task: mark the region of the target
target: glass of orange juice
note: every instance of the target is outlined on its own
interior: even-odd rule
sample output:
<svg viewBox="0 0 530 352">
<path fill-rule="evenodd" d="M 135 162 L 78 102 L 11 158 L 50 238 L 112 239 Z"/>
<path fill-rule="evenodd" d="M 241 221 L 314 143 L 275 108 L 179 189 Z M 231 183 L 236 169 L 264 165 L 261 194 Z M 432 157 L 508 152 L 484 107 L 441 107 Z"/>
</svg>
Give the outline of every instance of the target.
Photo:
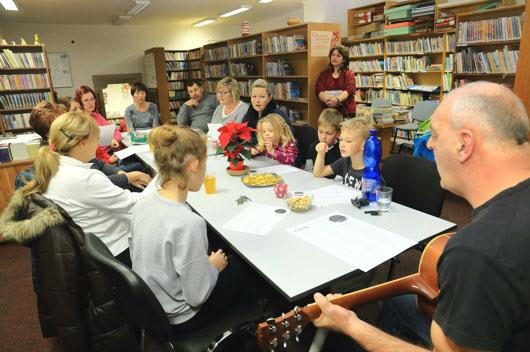
<svg viewBox="0 0 530 352">
<path fill-rule="evenodd" d="M 204 178 L 204 186 L 206 194 L 212 194 L 216 193 L 216 175 L 214 171 L 207 171 Z"/>
</svg>

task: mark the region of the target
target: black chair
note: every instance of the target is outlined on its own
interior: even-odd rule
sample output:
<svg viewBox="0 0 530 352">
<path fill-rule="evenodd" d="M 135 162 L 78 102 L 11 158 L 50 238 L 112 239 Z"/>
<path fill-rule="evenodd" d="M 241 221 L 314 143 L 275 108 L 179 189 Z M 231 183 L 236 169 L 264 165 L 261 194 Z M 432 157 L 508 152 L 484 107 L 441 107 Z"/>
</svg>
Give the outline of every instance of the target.
<svg viewBox="0 0 530 352">
<path fill-rule="evenodd" d="M 154 294 L 144 281 L 131 269 L 116 260 L 105 244 L 96 236 L 90 233 L 85 235 L 85 239 L 88 252 L 97 263 L 109 281 L 114 287 L 119 301 L 130 323 L 142 331 L 141 348 L 145 352 L 146 334 L 160 345 L 164 345 L 168 351 L 178 351 L 189 352 L 205 351 L 209 344 L 226 330 L 226 326 L 235 326 L 250 318 L 258 318 L 260 313 L 250 307 L 233 307 L 230 312 L 221 316 L 205 328 L 180 336 L 174 336 L 168 319 L 162 307 Z"/>
<path fill-rule="evenodd" d="M 295 164 L 296 167 L 301 168 L 304 163 L 306 162 L 308 150 L 311 144 L 318 140 L 318 133 L 316 129 L 312 127 L 308 126 L 294 126 L 294 136 L 297 142 L 298 151 L 298 155 Z"/>
</svg>

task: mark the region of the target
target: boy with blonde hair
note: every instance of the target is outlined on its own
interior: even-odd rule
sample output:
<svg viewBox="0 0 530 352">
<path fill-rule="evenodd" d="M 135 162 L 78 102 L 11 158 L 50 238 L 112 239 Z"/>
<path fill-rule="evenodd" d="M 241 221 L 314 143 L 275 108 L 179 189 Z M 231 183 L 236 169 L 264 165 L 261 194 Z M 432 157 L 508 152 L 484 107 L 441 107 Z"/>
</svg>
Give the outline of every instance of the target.
<svg viewBox="0 0 530 352">
<path fill-rule="evenodd" d="M 329 149 L 325 155 L 325 165 L 329 165 L 341 158 L 339 147 L 338 138 L 340 134 L 341 124 L 343 121 L 343 117 L 342 113 L 335 109 L 331 108 L 327 108 L 322 110 L 318 120 L 318 140 L 311 144 L 307 152 L 307 158 L 312 160 L 312 166 L 315 165 L 317 155 L 316 146 L 321 142 L 325 142 Z M 326 176 L 329 178 L 333 178 L 333 176 Z"/>
<path fill-rule="evenodd" d="M 334 175 L 341 175 L 344 184 L 360 190 L 363 172 L 364 168 L 363 153 L 364 144 L 369 136 L 370 130 L 369 123 L 361 119 L 351 119 L 341 123 L 341 130 L 339 147 L 341 158 L 330 164 L 326 164 L 325 157 L 329 149 L 328 144 L 321 142 L 315 148 L 317 153 L 313 173 L 316 177 L 324 177 Z"/>
</svg>

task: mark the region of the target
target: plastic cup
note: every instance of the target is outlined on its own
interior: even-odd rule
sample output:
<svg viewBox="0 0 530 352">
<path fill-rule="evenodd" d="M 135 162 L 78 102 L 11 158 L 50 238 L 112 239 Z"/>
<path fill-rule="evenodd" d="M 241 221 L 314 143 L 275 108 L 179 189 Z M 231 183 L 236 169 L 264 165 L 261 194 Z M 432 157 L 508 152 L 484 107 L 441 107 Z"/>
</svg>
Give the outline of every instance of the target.
<svg viewBox="0 0 530 352">
<path fill-rule="evenodd" d="M 389 210 L 392 199 L 392 195 L 393 189 L 389 187 L 383 186 L 377 188 L 375 192 L 376 194 L 376 200 L 377 206 L 379 211 L 383 212 L 387 212 Z"/>
<path fill-rule="evenodd" d="M 215 172 L 211 171 L 207 171 L 204 178 L 204 186 L 206 194 L 215 194 L 216 192 L 216 176 Z"/>
</svg>

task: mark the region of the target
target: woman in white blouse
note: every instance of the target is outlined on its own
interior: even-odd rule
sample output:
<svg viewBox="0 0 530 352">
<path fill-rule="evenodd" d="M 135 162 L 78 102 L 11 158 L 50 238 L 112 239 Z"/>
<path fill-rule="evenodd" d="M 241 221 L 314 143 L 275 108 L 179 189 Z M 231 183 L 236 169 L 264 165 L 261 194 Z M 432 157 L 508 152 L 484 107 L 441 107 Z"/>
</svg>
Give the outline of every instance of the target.
<svg viewBox="0 0 530 352">
<path fill-rule="evenodd" d="M 225 77 L 217 83 L 217 98 L 220 104 L 219 104 L 214 112 L 211 123 L 220 124 L 224 125 L 229 122 L 241 122 L 247 111 L 249 106 L 248 104 L 240 100 L 240 91 L 238 83 L 235 79 L 229 77 Z"/>
<path fill-rule="evenodd" d="M 128 246 L 128 236 L 130 232 L 129 216 L 132 208 L 144 195 L 140 193 L 132 193 L 116 186 L 101 172 L 90 168 L 89 160 L 94 159 L 99 139 L 99 128 L 94 119 L 88 114 L 76 112 L 68 112 L 58 117 L 51 125 L 49 136 L 49 145 L 39 149 L 35 162 L 35 182 L 30 185 L 31 189 L 26 193 L 39 192 L 63 208 L 86 233 L 93 233 L 102 239 L 114 256 L 127 265 L 131 263 Z"/>
</svg>

